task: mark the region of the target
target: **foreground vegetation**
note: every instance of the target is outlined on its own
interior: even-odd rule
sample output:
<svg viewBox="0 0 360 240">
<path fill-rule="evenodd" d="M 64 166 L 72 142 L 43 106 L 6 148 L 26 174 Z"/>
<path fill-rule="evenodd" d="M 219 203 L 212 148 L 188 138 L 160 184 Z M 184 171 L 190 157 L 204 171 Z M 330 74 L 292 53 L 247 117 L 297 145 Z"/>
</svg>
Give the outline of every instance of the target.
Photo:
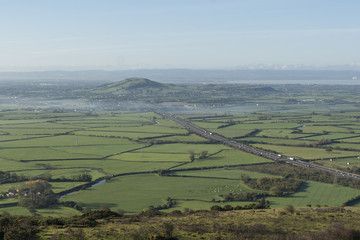
<svg viewBox="0 0 360 240">
<path fill-rule="evenodd" d="M 188 210 L 184 212 L 176 211 L 166 214 L 152 210 L 148 210 L 136 215 L 124 215 L 104 210 L 89 212 L 80 216 L 66 217 L 18 217 L 5 214 L 0 216 L 0 239 L 125 239 L 314 239 L 345 240 L 356 239 L 360 238 L 360 229 L 358 223 L 360 221 L 358 209 L 337 207 L 296 208 L 288 206 L 283 208 L 263 210 L 235 210 L 227 211 L 223 209 L 219 211 L 215 208 L 211 211 L 198 211 L 194 212 Z"/>
</svg>

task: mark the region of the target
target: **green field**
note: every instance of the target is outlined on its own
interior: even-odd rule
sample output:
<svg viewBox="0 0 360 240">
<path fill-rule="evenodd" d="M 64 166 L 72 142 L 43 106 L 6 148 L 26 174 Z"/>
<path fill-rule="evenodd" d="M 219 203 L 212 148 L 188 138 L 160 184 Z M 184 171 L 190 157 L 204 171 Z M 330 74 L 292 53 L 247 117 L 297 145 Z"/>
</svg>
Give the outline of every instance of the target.
<svg viewBox="0 0 360 240">
<path fill-rule="evenodd" d="M 31 216 L 31 213 L 26 208 L 18 207 L 7 207 L 3 208 L 0 208 L 0 213 L 4 213 L 4 212 L 8 213 L 12 215 L 16 215 Z"/>
<path fill-rule="evenodd" d="M 359 156 L 360 152 L 350 151 L 336 150 L 330 151 L 330 152 L 325 149 L 317 148 L 294 147 L 275 145 L 255 144 L 252 146 L 256 147 L 269 150 L 275 151 L 281 154 L 289 156 L 297 157 L 305 159 L 313 159 L 330 158 L 334 158 L 354 156 Z"/>
<path fill-rule="evenodd" d="M 137 213 L 151 207 L 165 204 L 168 197 L 177 200 L 176 205 L 160 211 L 169 212 L 188 208 L 193 210 L 208 209 L 216 203 L 222 206 L 229 205 L 246 205 L 252 202 L 223 202 L 223 194 L 238 193 L 260 193 L 265 191 L 250 188 L 241 179 L 243 175 L 253 178 L 276 178 L 280 176 L 242 170 L 240 166 L 270 163 L 271 160 L 222 145 L 191 133 L 179 125 L 150 112 L 99 112 L 95 114 L 56 112 L 45 111 L 41 112 L 19 110 L 0 113 L 0 160 L 1 170 L 31 179 L 44 176 L 71 179 L 79 174 L 88 173 L 94 180 L 105 177 L 113 177 L 110 181 L 80 191 L 60 199 L 60 201 L 74 201 L 92 209 L 109 208 L 113 210 L 124 209 L 126 213 Z M 357 142 L 359 138 L 360 125 L 346 113 L 335 115 L 310 115 L 298 113 L 258 113 L 218 116 L 186 115 L 192 122 L 208 130 L 239 141 L 251 143 L 255 147 L 272 150 L 285 155 L 312 160 L 318 164 L 348 171 L 353 166 L 360 166 Z M 320 205 L 338 206 L 360 194 L 359 190 L 307 180 L 304 185 L 297 193 L 284 197 L 272 197 L 268 199 L 273 207 L 293 206 Z M 77 210 L 59 205 L 36 210 L 36 214 L 43 216 L 66 216 L 80 214 Z M 58 181 L 50 182 L 55 193 L 71 189 L 85 182 Z M 3 207 L 0 211 L 16 215 L 31 215 L 27 209 L 19 207 Z M 10 188 L 20 188 L 24 182 L 0 183 L 0 194 L 6 194 Z M 15 203 L 18 198 L 2 198 L 0 204 Z M 326 145 L 315 145 L 323 138 L 334 140 Z M 190 154 L 194 154 L 194 160 L 190 159 Z M 205 151 L 207 156 L 200 157 Z M 331 152 L 325 147 L 332 147 Z"/>
<path fill-rule="evenodd" d="M 199 200 L 211 202 L 212 199 L 219 200 L 223 199 L 218 195 L 231 192 L 235 193 L 240 192 L 250 192 L 254 191 L 259 192 L 259 190 L 250 189 L 242 184 L 239 180 L 214 179 L 200 178 L 166 177 L 162 177 L 153 174 L 151 175 L 143 175 L 119 177 L 111 181 L 81 192 L 64 197 L 63 200 L 80 201 L 92 208 L 99 208 L 106 203 L 111 209 L 115 210 L 119 208 L 124 209 L 129 213 L 135 213 L 147 209 L 148 206 L 152 205 L 156 206 L 164 203 L 166 198 L 169 197 L 176 199 L 186 199 Z"/>
<path fill-rule="evenodd" d="M 319 160 L 315 162 L 315 163 L 326 167 L 343 170 L 344 171 L 350 171 L 353 166 L 360 167 L 360 160 L 357 156 L 356 158 L 343 158 L 335 159 Z"/>
<path fill-rule="evenodd" d="M 319 183 L 320 182 L 307 181 L 300 191 L 287 197 L 279 198 L 268 198 L 272 206 L 287 206 L 285 205 L 302 206 L 310 205 L 314 206 L 318 205 L 325 206 L 323 205 L 334 206 L 338 206 L 347 201 L 347 200 L 360 195 L 360 190 L 349 188 L 331 184 Z"/>
<path fill-rule="evenodd" d="M 193 176 L 217 178 L 221 178 L 238 179 L 240 180 L 242 175 L 248 176 L 252 178 L 271 177 L 274 177 L 274 175 L 267 174 L 263 173 L 254 172 L 243 170 L 241 170 L 241 166 L 237 168 L 223 169 L 215 169 L 209 170 L 195 171 L 177 172 L 174 174 L 178 175 L 189 176 Z"/>
<path fill-rule="evenodd" d="M 193 168 L 210 167 L 218 167 L 222 166 L 225 167 L 235 165 L 253 164 L 262 163 L 267 163 L 272 161 L 261 157 L 252 155 L 248 153 L 243 152 L 236 150 L 231 150 L 226 150 L 222 151 L 217 154 L 211 156 L 204 159 L 195 159 L 195 161 L 186 164 L 173 169 Z"/>
</svg>

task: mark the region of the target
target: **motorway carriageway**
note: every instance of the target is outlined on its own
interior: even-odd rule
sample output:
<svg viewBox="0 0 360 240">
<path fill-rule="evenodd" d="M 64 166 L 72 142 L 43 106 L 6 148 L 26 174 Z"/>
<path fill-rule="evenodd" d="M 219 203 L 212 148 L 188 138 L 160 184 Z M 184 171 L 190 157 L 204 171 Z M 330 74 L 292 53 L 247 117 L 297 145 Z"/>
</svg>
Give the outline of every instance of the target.
<svg viewBox="0 0 360 240">
<path fill-rule="evenodd" d="M 360 176 L 355 174 L 329 168 L 313 164 L 308 163 L 294 158 L 281 155 L 255 148 L 224 137 L 214 133 L 210 132 L 205 129 L 199 127 L 171 113 L 160 110 L 152 110 L 157 114 L 165 118 L 167 118 L 184 127 L 190 131 L 198 135 L 207 139 L 212 140 L 245 152 L 264 157 L 270 159 L 274 161 L 283 161 L 289 164 L 310 168 L 327 172 L 333 175 L 338 176 L 350 178 L 360 180 Z"/>
</svg>

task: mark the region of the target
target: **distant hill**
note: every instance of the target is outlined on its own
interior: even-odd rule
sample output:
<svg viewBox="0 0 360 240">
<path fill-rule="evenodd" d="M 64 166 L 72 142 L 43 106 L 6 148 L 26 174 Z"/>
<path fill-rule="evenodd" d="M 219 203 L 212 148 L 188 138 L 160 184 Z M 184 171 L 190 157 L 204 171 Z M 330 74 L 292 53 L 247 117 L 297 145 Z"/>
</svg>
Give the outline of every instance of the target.
<svg viewBox="0 0 360 240">
<path fill-rule="evenodd" d="M 222 103 L 230 101 L 243 101 L 250 97 L 262 96 L 279 93 L 279 91 L 269 86 L 233 84 L 193 84 L 181 85 L 161 83 L 144 78 L 130 78 L 120 81 L 102 85 L 85 91 L 86 93 L 91 99 L 102 99 L 111 102 L 115 102 L 127 100 L 158 103 L 161 102 L 176 102 L 199 103 Z"/>
<path fill-rule="evenodd" d="M 178 93 L 189 90 L 189 87 L 178 85 L 161 83 L 150 80 L 146 78 L 127 78 L 127 79 L 117 82 L 106 84 L 101 85 L 97 87 L 86 91 L 87 93 L 92 95 L 92 98 L 105 98 L 112 101 L 116 100 L 114 99 L 121 100 L 149 101 L 153 102 L 160 98 L 165 101 L 170 99 L 173 100 L 175 99 L 167 97 L 174 93 Z"/>
<path fill-rule="evenodd" d="M 144 88 L 165 88 L 168 86 L 167 85 L 144 78 L 129 78 L 119 82 L 115 82 L 107 84 L 102 85 L 94 89 L 94 90 L 99 91 L 103 90 L 104 91 L 108 91 L 109 89 L 112 91 L 130 90 L 134 90 Z"/>
</svg>

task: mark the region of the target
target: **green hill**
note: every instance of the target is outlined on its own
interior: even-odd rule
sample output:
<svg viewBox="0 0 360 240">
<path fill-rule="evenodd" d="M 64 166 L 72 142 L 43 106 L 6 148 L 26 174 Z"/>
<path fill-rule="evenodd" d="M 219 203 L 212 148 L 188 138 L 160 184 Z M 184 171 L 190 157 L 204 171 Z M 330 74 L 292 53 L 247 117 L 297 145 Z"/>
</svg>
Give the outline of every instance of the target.
<svg viewBox="0 0 360 240">
<path fill-rule="evenodd" d="M 108 84 L 103 85 L 97 88 L 97 89 L 101 89 L 105 90 L 109 89 L 116 90 L 125 90 L 123 89 L 130 90 L 142 88 L 162 88 L 167 87 L 166 84 L 162 84 L 145 78 L 129 78 L 118 82 L 116 82 Z"/>
<path fill-rule="evenodd" d="M 129 78 L 119 82 L 115 82 L 108 84 L 106 84 L 102 85 L 90 90 L 90 92 L 99 94 L 103 93 L 110 94 L 117 94 L 140 93 L 146 93 L 150 91 L 161 91 L 161 90 L 169 88 L 169 84 L 164 84 L 157 82 L 144 78 Z"/>
<path fill-rule="evenodd" d="M 107 99 L 111 101 L 115 100 L 120 101 L 125 100 L 148 101 L 154 102 L 158 100 L 160 101 L 175 101 L 179 98 L 175 96 L 182 96 L 183 93 L 188 91 L 192 89 L 192 87 L 179 85 L 169 84 L 165 84 L 154 81 L 144 78 L 129 78 L 118 82 L 114 82 L 109 84 L 105 84 L 89 90 L 85 93 L 90 94 L 90 98 L 96 98 Z"/>
<path fill-rule="evenodd" d="M 233 84 L 211 84 L 185 85 L 167 84 L 161 83 L 144 78 L 129 78 L 121 81 L 105 84 L 89 90 L 85 92 L 90 98 L 103 99 L 109 101 L 127 101 L 125 100 L 152 102 L 176 102 L 199 103 L 216 103 L 237 102 L 241 101 L 242 102 L 249 98 L 252 99 L 255 97 L 273 94 L 279 94 L 279 91 L 271 87 L 263 86 L 257 86 Z"/>
</svg>

